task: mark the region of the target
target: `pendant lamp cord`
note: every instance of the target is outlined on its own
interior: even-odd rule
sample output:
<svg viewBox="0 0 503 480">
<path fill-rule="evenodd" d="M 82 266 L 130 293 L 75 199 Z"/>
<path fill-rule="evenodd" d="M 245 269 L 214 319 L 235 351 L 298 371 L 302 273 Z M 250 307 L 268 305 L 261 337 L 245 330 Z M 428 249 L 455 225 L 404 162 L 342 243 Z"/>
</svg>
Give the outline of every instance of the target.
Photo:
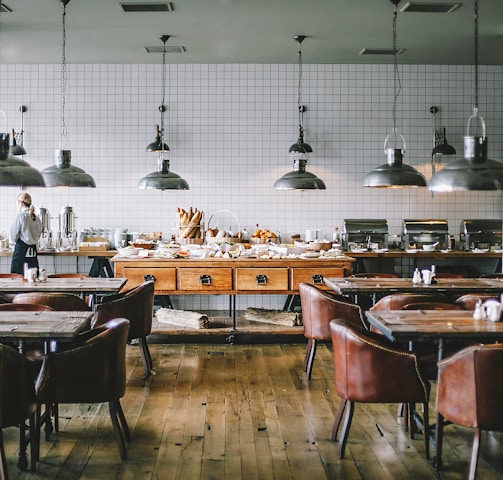
<svg viewBox="0 0 503 480">
<path fill-rule="evenodd" d="M 393 131 L 395 135 L 395 144 L 396 142 L 396 135 L 397 129 L 396 125 L 397 109 L 397 100 L 401 91 L 401 84 L 400 75 L 397 62 L 397 4 L 395 4 L 393 19 L 393 45 L 394 67 L 394 74 L 393 81 L 394 89 L 393 112 L 392 110 L 393 120 Z"/>
<path fill-rule="evenodd" d="M 61 131 L 60 148 L 63 149 L 66 147 L 67 141 L 67 129 L 65 121 L 65 108 L 66 100 L 65 96 L 67 79 L 66 58 L 66 4 L 70 1 L 61 0 L 63 4 L 62 19 L 62 46 L 61 69 Z"/>
<path fill-rule="evenodd" d="M 165 106 L 166 82 L 166 41 L 164 41 L 162 55 L 162 89 L 161 87 L 162 97 L 161 106 L 159 107 L 161 114 L 161 126 L 160 130 L 161 148 L 161 158 L 164 152 L 164 118 Z"/>
<path fill-rule="evenodd" d="M 299 42 L 298 61 L 299 78 L 298 79 L 298 96 L 297 101 L 299 117 L 299 128 L 302 134 L 303 132 L 303 108 L 301 100 L 302 80 L 303 68 L 302 59 L 301 42 Z"/>
<path fill-rule="evenodd" d="M 475 0 L 474 11 L 474 46 L 475 52 L 474 50 L 475 70 L 475 95 L 474 114 L 476 115 L 478 111 L 479 104 L 478 85 L 479 53 L 478 27 L 478 0 Z"/>
</svg>

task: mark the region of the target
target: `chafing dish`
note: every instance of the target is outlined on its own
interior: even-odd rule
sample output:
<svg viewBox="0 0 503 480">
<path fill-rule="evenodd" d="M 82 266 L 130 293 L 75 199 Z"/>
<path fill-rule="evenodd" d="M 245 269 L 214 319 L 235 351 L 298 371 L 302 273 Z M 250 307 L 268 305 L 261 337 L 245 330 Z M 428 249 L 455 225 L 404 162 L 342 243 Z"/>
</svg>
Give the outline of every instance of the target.
<svg viewBox="0 0 503 480">
<path fill-rule="evenodd" d="M 388 248 L 388 227 L 387 220 L 383 219 L 344 219 L 342 237 L 342 248 L 347 250 L 352 245 L 361 245 L 369 249 L 373 244 L 377 244 L 377 248 Z"/>
<path fill-rule="evenodd" d="M 439 242 L 438 249 L 445 249 L 449 247 L 448 223 L 446 220 L 440 219 L 428 219 L 424 220 L 410 219 L 404 219 L 402 223 L 402 237 L 403 249 L 406 250 L 412 248 L 422 248 L 423 245 Z"/>
<path fill-rule="evenodd" d="M 466 219 L 461 221 L 460 232 L 460 237 L 461 249 L 466 250 L 475 248 L 478 249 L 489 249 L 493 247 L 500 249 L 502 244 L 502 219 Z"/>
</svg>

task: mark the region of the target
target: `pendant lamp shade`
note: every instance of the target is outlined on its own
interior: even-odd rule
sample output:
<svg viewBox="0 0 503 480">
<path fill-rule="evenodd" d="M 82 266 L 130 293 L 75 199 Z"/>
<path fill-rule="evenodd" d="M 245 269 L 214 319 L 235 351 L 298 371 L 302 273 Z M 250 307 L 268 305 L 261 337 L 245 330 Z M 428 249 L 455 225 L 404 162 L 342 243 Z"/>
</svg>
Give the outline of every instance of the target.
<svg viewBox="0 0 503 480">
<path fill-rule="evenodd" d="M 52 187 L 96 187 L 94 179 L 82 169 L 71 164 L 71 150 L 66 149 L 67 131 L 65 120 L 65 107 L 66 101 L 65 94 L 67 77 L 66 62 L 66 7 L 70 0 L 60 0 L 63 6 L 62 13 L 62 52 L 61 75 L 61 148 L 55 151 L 55 156 L 56 162 L 52 166 L 45 168 L 42 172 L 46 185 Z"/>
<path fill-rule="evenodd" d="M 166 109 L 165 103 L 166 85 L 166 43 L 170 36 L 168 35 L 163 35 L 158 38 L 163 42 L 162 59 L 162 100 L 159 109 L 161 115 L 160 124 L 156 126 L 156 137 L 154 142 L 150 143 L 147 147 L 147 152 L 155 152 L 159 154 L 157 171 L 151 173 L 142 178 L 138 183 L 138 189 L 175 190 L 189 190 L 189 186 L 186 180 L 177 174 L 169 171 L 169 160 L 163 157 L 169 152 L 169 147 L 164 141 L 164 133 L 165 129 L 164 116 Z"/>
<path fill-rule="evenodd" d="M 159 167 L 158 171 L 150 173 L 141 179 L 138 183 L 138 188 L 143 189 L 172 190 L 189 190 L 189 185 L 184 179 L 177 174 L 169 171 L 169 160 L 160 158 L 158 167 Z"/>
<path fill-rule="evenodd" d="M 298 43 L 299 47 L 298 55 L 299 63 L 298 97 L 299 131 L 298 141 L 290 146 L 289 151 L 291 156 L 293 165 L 293 170 L 284 175 L 274 183 L 274 189 L 279 190 L 325 190 L 326 186 L 324 182 L 315 175 L 306 171 L 307 161 L 307 154 L 313 152 L 312 147 L 304 141 L 303 113 L 307 110 L 301 101 L 302 75 L 302 57 L 301 44 L 306 37 L 302 35 L 296 35 L 292 38 Z"/>
<path fill-rule="evenodd" d="M 401 88 L 400 76 L 397 63 L 397 49 L 396 40 L 397 6 L 400 0 L 390 0 L 394 6 L 393 25 L 393 44 L 394 66 L 394 83 L 393 120 L 393 133 L 387 136 L 384 142 L 384 152 L 387 158 L 387 163 L 379 166 L 364 177 L 363 183 L 363 187 L 386 188 L 421 187 L 426 186 L 426 180 L 424 176 L 414 168 L 403 163 L 403 159 L 406 148 L 404 137 L 397 132 L 396 119 L 397 101 Z M 389 148 L 388 141 L 393 140 L 393 145 Z M 398 143 L 402 144 L 402 148 L 398 148 Z"/>
<path fill-rule="evenodd" d="M 494 191 L 503 189 L 503 162 L 492 160 L 487 158 L 488 143 L 485 120 L 478 112 L 478 0 L 474 0 L 474 35 L 475 57 L 475 103 L 473 114 L 469 117 L 466 136 L 464 138 L 464 158 L 448 164 L 440 171 L 434 174 L 428 184 L 428 189 L 433 192 L 476 191 Z M 480 124 L 476 134 L 471 133 L 472 122 Z"/>
</svg>

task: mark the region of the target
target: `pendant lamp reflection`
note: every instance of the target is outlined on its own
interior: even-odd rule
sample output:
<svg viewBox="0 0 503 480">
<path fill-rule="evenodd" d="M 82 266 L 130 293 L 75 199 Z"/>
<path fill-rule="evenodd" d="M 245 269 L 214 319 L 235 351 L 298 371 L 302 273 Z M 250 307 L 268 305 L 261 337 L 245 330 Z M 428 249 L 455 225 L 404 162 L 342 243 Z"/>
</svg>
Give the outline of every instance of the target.
<svg viewBox="0 0 503 480">
<path fill-rule="evenodd" d="M 166 109 L 165 104 L 166 82 L 166 43 L 170 36 L 168 35 L 163 35 L 158 38 L 163 42 L 162 59 L 162 100 L 159 109 L 161 115 L 160 124 L 156 126 L 156 140 L 147 146 L 147 152 L 159 152 L 157 171 L 151 173 L 141 179 L 138 183 L 138 188 L 143 189 L 172 190 L 189 190 L 189 185 L 185 180 L 177 174 L 169 171 L 169 161 L 164 155 L 169 152 L 169 147 L 164 141 L 164 133 L 165 127 L 164 120 L 164 116 Z"/>
<path fill-rule="evenodd" d="M 42 171 L 46 186 L 53 187 L 96 187 L 94 179 L 82 169 L 71 165 L 71 151 L 66 149 L 67 131 L 65 121 L 65 104 L 66 100 L 65 95 L 67 77 L 66 62 L 66 6 L 70 0 L 60 0 L 63 6 L 62 15 L 62 53 L 61 76 L 61 134 L 60 149 L 55 150 L 56 163 Z"/>
<path fill-rule="evenodd" d="M 299 136 L 297 142 L 290 147 L 289 152 L 291 155 L 293 166 L 293 171 L 289 172 L 284 175 L 274 183 L 274 189 L 279 190 L 325 190 L 326 186 L 324 182 L 315 175 L 306 171 L 307 161 L 307 154 L 313 152 L 312 147 L 304 141 L 303 113 L 307 110 L 301 101 L 302 77 L 302 57 L 301 44 L 306 37 L 302 35 L 296 35 L 292 38 L 299 44 L 298 58 L 299 71 L 297 104 L 299 119 Z"/>
<path fill-rule="evenodd" d="M 23 144 L 24 128 L 24 114 L 27 110 L 27 106 L 21 106 L 19 109 L 21 113 L 21 131 L 17 133 L 12 128 L 12 136 L 11 140 L 10 153 L 13 155 L 24 155 L 27 153 L 25 148 Z"/>
<path fill-rule="evenodd" d="M 42 174 L 36 169 L 32 167 L 25 161 L 9 154 L 9 150 L 10 136 L 7 132 L 7 120 L 4 112 L 0 109 L 0 116 L 3 120 L 3 125 L 0 126 L 0 186 L 14 186 L 24 188 L 32 186 L 44 187 L 45 183 Z"/>
<path fill-rule="evenodd" d="M 393 17 L 393 44 L 394 66 L 394 90 L 393 113 L 393 133 L 387 136 L 384 143 L 384 152 L 387 158 L 387 163 L 379 166 L 364 177 L 363 186 L 377 188 L 388 188 L 419 187 L 426 186 L 426 180 L 424 176 L 414 168 L 403 163 L 403 157 L 406 149 L 406 145 L 403 136 L 397 133 L 396 122 L 396 115 L 397 101 L 401 88 L 400 77 L 397 62 L 396 30 L 397 14 L 397 6 L 401 0 L 390 0 L 395 7 Z M 392 147 L 388 146 L 389 137 L 393 137 L 394 143 Z M 402 147 L 398 148 L 397 140 L 400 140 Z"/>
<path fill-rule="evenodd" d="M 474 1 L 474 35 L 475 57 L 475 103 L 473 114 L 469 117 L 466 136 L 464 138 L 464 158 L 448 164 L 445 168 L 433 175 L 428 184 L 428 190 L 435 192 L 474 191 L 493 191 L 503 189 L 503 162 L 487 159 L 487 148 L 488 142 L 486 134 L 486 126 L 484 118 L 478 112 L 478 0 Z M 472 121 L 477 122 L 481 125 L 473 134 L 470 130 Z"/>
</svg>

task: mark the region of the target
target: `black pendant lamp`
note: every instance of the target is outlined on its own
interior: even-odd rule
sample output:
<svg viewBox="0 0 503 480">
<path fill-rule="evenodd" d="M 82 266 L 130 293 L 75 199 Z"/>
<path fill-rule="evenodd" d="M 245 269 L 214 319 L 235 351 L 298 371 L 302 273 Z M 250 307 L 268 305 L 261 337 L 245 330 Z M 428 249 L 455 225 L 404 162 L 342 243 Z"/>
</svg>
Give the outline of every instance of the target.
<svg viewBox="0 0 503 480">
<path fill-rule="evenodd" d="M 324 182 L 315 175 L 306 171 L 307 161 L 307 154 L 313 152 L 311 146 L 304 141 L 303 115 L 306 109 L 302 104 L 301 99 L 302 75 L 302 59 L 301 44 L 306 37 L 302 35 L 296 35 L 292 38 L 298 43 L 299 47 L 298 55 L 299 65 L 298 98 L 299 134 L 298 141 L 290 147 L 289 152 L 291 155 L 293 166 L 293 171 L 287 173 L 275 182 L 274 187 L 277 190 L 325 190 L 326 186 Z"/>
<path fill-rule="evenodd" d="M 15 132 L 13 128 L 10 149 L 10 153 L 13 155 L 24 155 L 27 153 L 25 148 L 23 144 L 24 128 L 24 114 L 27 110 L 27 106 L 21 106 L 19 109 L 21 113 L 21 131 L 18 133 Z"/>
<path fill-rule="evenodd" d="M 491 191 L 503 189 L 503 162 L 487 159 L 487 141 L 485 120 L 478 112 L 478 0 L 474 1 L 474 35 L 475 57 L 475 105 L 473 109 L 473 114 L 469 117 L 466 136 L 464 138 L 464 158 L 448 164 L 440 171 L 434 174 L 428 184 L 428 190 L 435 192 L 472 191 Z M 479 123 L 478 133 L 471 133 L 472 122 Z"/>
<path fill-rule="evenodd" d="M 387 136 L 384 142 L 384 152 L 387 158 L 387 163 L 381 165 L 366 175 L 363 181 L 363 186 L 377 188 L 388 188 L 421 187 L 426 186 L 426 180 L 424 176 L 414 168 L 403 163 L 403 157 L 406 149 L 406 145 L 404 137 L 398 133 L 396 126 L 396 117 L 397 99 L 401 90 L 400 77 L 397 62 L 396 30 L 397 16 L 397 7 L 401 0 L 390 0 L 395 7 L 393 17 L 393 44 L 394 66 L 394 90 L 393 113 L 393 132 Z"/>
<path fill-rule="evenodd" d="M 62 53 L 61 76 L 61 136 L 60 149 L 55 150 L 55 164 L 49 167 L 45 168 L 42 172 L 46 185 L 50 187 L 58 187 L 62 186 L 71 187 L 96 187 L 94 179 L 82 169 L 71 164 L 71 150 L 66 149 L 67 131 L 65 121 L 65 94 L 67 77 L 66 62 L 66 6 L 70 0 L 60 0 L 63 6 L 62 15 Z"/>
<path fill-rule="evenodd" d="M 170 36 L 168 35 L 163 35 L 158 38 L 163 42 L 162 61 L 162 100 L 159 109 L 161 115 L 160 124 L 156 126 L 156 137 L 154 141 L 148 145 L 146 150 L 149 152 L 154 152 L 159 154 L 157 171 L 151 173 L 142 178 L 138 183 L 138 188 L 143 189 L 172 190 L 189 190 L 189 185 L 185 180 L 177 174 L 169 171 L 169 161 L 165 156 L 169 151 L 169 147 L 164 141 L 164 133 L 165 129 L 164 116 L 166 109 L 165 105 L 166 79 L 166 43 Z"/>
</svg>

